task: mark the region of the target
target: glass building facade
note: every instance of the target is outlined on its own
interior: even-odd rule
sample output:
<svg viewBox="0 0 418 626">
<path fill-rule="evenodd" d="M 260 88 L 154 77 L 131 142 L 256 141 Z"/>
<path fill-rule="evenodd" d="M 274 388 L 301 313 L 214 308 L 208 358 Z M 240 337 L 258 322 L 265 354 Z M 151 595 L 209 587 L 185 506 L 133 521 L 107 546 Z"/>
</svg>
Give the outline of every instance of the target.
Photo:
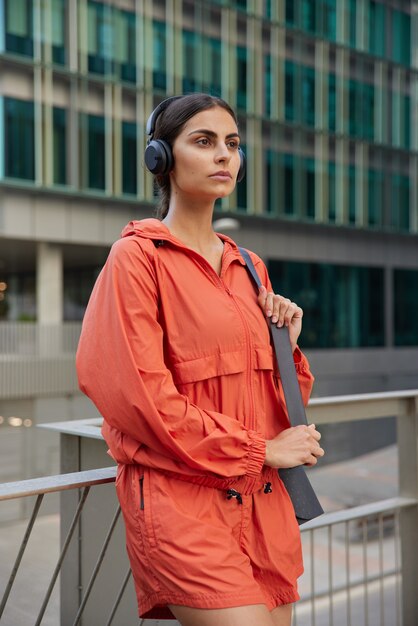
<svg viewBox="0 0 418 626">
<path fill-rule="evenodd" d="M 418 235 L 418 35 L 416 1 L 340 0 L 170 0 L 101 2 L 89 0 L 35 2 L 30 0 L 1 0 L 0 54 L 3 67 L 8 67 L 0 95 L 0 181 L 60 192 L 110 198 L 147 205 L 155 201 L 152 180 L 141 165 L 145 145 L 144 126 L 149 113 L 163 97 L 201 90 L 223 97 L 237 110 L 248 164 L 246 177 L 232 196 L 219 202 L 219 210 L 268 220 L 316 225 L 337 228 L 409 237 Z M 276 288 L 296 299 L 307 311 L 304 341 L 311 348 L 385 346 L 385 290 L 389 283 L 383 267 L 352 264 L 274 259 L 268 263 Z M 418 269 L 391 268 L 394 302 L 391 316 L 395 346 L 418 345 L 418 327 L 409 320 L 418 318 Z M 330 293 L 336 284 L 339 293 Z"/>
</svg>

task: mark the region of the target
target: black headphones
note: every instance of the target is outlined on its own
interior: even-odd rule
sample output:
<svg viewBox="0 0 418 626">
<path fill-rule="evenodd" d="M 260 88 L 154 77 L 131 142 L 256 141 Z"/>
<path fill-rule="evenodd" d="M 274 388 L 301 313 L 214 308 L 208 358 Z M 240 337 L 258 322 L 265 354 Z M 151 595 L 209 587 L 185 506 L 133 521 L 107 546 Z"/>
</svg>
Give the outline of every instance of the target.
<svg viewBox="0 0 418 626">
<path fill-rule="evenodd" d="M 155 125 L 158 117 L 169 105 L 173 101 L 186 96 L 172 96 L 162 101 L 154 110 L 149 117 L 146 126 L 146 133 L 149 137 L 144 155 L 145 165 L 152 174 L 157 175 L 167 175 L 172 169 L 174 165 L 174 160 L 171 147 L 168 142 L 162 139 L 153 140 L 153 135 L 155 131 Z M 237 182 L 239 182 L 244 178 L 246 166 L 245 165 L 245 155 L 241 148 L 238 148 L 240 159 L 240 166 L 237 177 Z"/>
</svg>

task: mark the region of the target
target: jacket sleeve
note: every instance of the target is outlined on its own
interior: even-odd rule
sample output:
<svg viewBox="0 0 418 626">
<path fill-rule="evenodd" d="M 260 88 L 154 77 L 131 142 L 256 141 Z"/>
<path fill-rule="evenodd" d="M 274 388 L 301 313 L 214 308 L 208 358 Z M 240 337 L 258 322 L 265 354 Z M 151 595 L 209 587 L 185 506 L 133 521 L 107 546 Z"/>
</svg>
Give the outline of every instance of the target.
<svg viewBox="0 0 418 626">
<path fill-rule="evenodd" d="M 113 247 L 93 290 L 83 323 L 76 361 L 80 388 L 95 404 L 106 422 L 104 432 L 119 431 L 121 440 L 126 440 L 125 449 L 131 449 L 131 463 L 136 449 L 145 446 L 159 455 L 185 465 L 196 471 L 211 472 L 224 477 L 245 475 L 254 476 L 260 474 L 265 458 L 265 439 L 257 432 L 248 430 L 234 418 L 212 411 L 204 410 L 194 405 L 178 391 L 164 362 L 163 331 L 158 319 L 158 292 L 151 252 L 146 251 L 146 241 L 133 237 L 120 239 Z"/>
<path fill-rule="evenodd" d="M 302 397 L 303 402 L 305 406 L 307 405 L 312 391 L 314 380 L 314 376 L 312 375 L 307 357 L 303 354 L 298 345 L 293 354 L 294 362 Z M 267 268 L 262 260 L 252 252 L 253 261 L 263 285 L 266 287 L 268 291 L 274 291 L 272 287 Z M 280 392 L 282 404 L 285 407 L 284 392 L 280 383 Z M 280 294 L 285 296 L 287 294 Z"/>
</svg>

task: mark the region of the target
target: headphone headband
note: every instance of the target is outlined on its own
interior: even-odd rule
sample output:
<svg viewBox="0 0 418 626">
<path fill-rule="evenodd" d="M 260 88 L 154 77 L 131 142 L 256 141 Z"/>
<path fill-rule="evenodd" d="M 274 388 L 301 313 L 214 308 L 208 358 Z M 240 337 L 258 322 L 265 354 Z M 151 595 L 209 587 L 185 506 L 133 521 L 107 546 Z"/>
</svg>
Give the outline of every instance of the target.
<svg viewBox="0 0 418 626">
<path fill-rule="evenodd" d="M 147 121 L 146 126 L 146 135 L 150 136 L 150 140 L 155 132 L 155 127 L 156 121 L 158 117 L 169 105 L 172 101 L 185 97 L 180 95 L 178 96 L 173 96 L 166 99 L 161 102 L 153 111 L 150 115 Z"/>
</svg>

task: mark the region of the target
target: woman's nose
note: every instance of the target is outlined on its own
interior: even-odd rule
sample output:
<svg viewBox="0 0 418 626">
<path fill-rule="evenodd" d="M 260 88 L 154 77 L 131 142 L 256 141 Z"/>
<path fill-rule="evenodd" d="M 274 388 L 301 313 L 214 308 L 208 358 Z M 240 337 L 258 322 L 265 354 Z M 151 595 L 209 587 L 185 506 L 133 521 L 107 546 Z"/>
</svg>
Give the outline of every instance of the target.
<svg viewBox="0 0 418 626">
<path fill-rule="evenodd" d="M 230 156 L 231 156 L 226 145 L 222 145 L 224 146 L 220 146 L 216 154 L 215 158 L 217 162 L 228 161 L 230 160 Z"/>
</svg>

